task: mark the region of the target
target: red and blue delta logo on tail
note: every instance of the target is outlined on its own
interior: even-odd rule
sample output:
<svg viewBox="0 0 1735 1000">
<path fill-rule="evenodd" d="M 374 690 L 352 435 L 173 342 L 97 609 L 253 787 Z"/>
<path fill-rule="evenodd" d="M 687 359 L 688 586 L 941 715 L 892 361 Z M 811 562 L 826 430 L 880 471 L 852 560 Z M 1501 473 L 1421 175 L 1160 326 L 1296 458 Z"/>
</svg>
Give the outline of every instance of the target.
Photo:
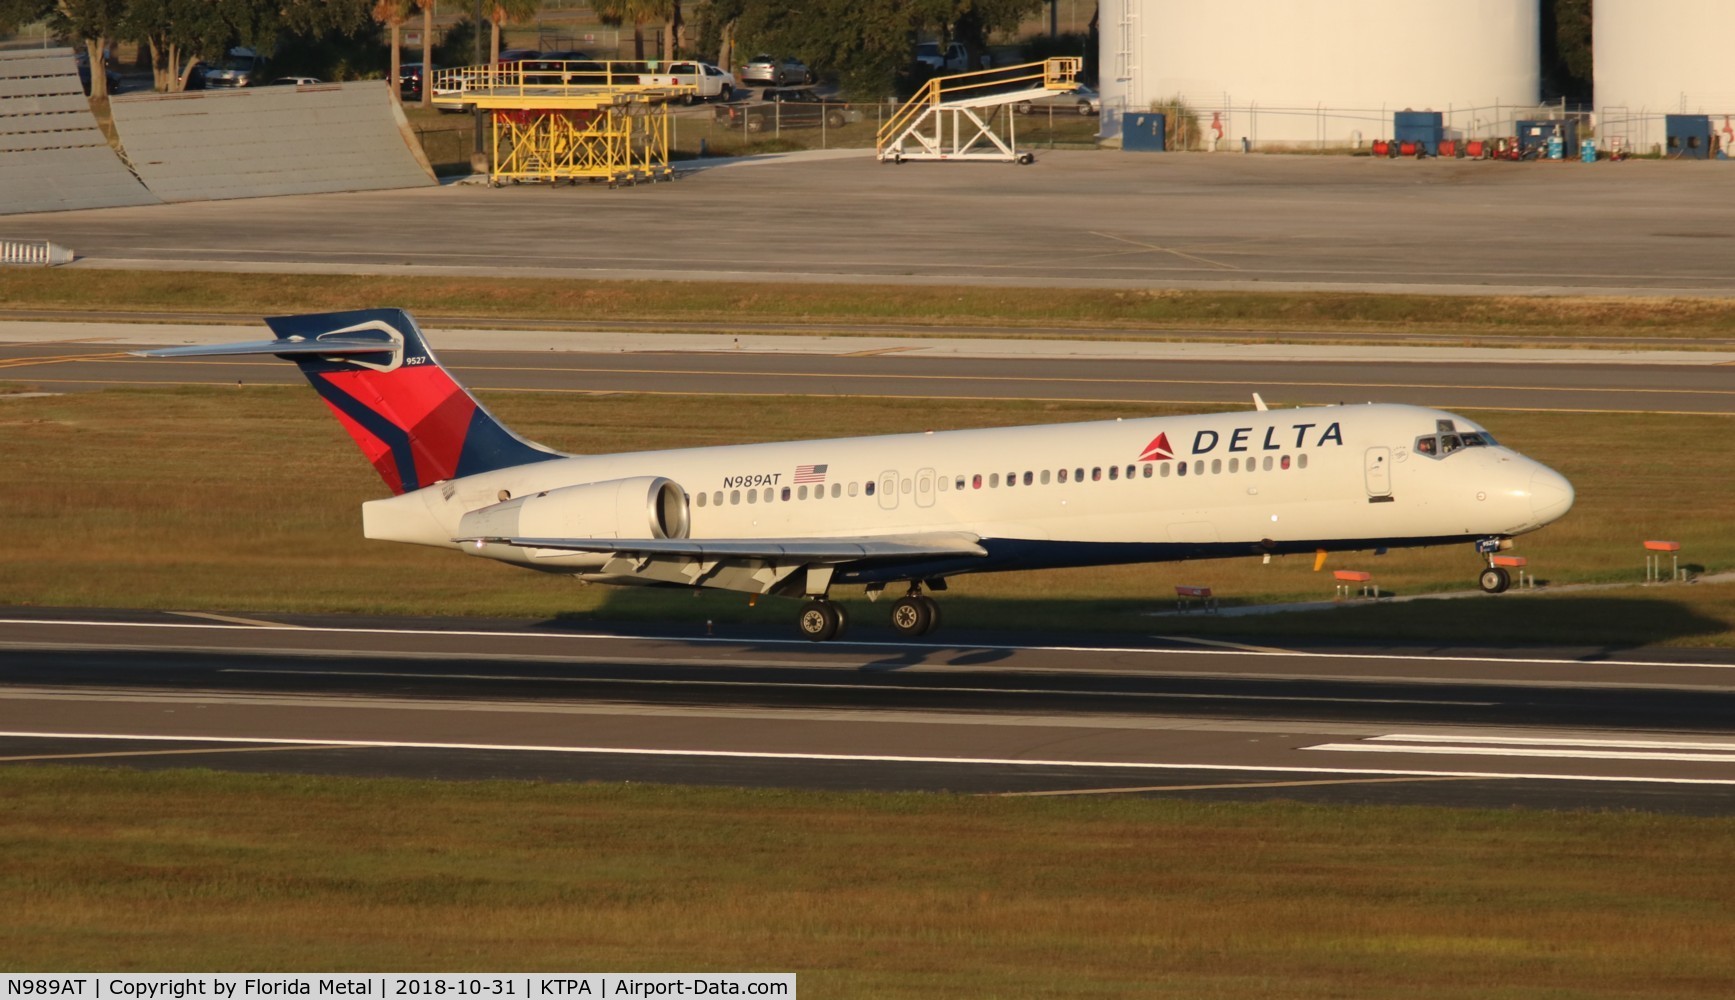
<svg viewBox="0 0 1735 1000">
<path fill-rule="evenodd" d="M 279 341 L 296 348 L 285 355 L 295 362 L 395 494 L 412 491 L 443 480 L 561 457 L 512 433 L 448 374 L 432 354 L 410 316 L 400 309 L 375 309 L 266 319 Z M 315 354 L 307 349 L 320 341 L 343 345 L 343 353 Z M 379 344 L 378 352 L 356 349 L 371 340 Z"/>
</svg>

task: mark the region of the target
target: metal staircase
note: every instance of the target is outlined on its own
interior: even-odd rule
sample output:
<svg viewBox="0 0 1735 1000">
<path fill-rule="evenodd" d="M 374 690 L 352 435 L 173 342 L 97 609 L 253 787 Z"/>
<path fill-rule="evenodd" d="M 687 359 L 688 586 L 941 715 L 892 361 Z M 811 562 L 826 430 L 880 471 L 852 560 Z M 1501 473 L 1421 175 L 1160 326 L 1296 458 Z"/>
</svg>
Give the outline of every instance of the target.
<svg viewBox="0 0 1735 1000">
<path fill-rule="evenodd" d="M 1014 104 L 1077 89 L 1082 60 L 1077 57 L 1055 57 L 1043 61 L 934 78 L 880 127 L 875 148 L 882 163 L 910 160 L 972 160 L 1027 163 L 1034 161 L 1033 153 L 1016 151 L 1016 131 L 1013 116 L 996 113 Z M 993 127 L 995 117 L 1006 118 L 1004 138 Z"/>
</svg>

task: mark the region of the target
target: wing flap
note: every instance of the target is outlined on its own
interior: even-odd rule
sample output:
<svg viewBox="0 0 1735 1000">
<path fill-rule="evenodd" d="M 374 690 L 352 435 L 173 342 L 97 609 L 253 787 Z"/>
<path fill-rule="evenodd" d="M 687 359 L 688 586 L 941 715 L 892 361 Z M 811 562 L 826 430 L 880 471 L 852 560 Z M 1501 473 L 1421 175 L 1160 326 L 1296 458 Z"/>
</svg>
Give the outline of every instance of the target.
<svg viewBox="0 0 1735 1000">
<path fill-rule="evenodd" d="M 849 562 L 866 560 L 988 555 L 976 536 L 958 533 L 916 535 L 762 539 L 645 539 L 490 537 L 455 538 L 455 542 L 475 544 L 501 544 L 547 552 L 551 557 L 574 552 L 615 554 L 627 556 L 669 556 L 714 559 L 799 560 L 809 562 Z"/>
</svg>

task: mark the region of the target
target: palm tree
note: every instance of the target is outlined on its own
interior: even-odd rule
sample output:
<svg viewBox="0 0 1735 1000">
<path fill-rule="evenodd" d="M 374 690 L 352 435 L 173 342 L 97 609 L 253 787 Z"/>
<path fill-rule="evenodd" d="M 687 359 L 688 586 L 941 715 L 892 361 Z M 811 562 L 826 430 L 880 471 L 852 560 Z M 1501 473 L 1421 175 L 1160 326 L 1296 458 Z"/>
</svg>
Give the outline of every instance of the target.
<svg viewBox="0 0 1735 1000">
<path fill-rule="evenodd" d="M 501 26 L 509 22 L 533 20 L 540 12 L 541 0 L 493 0 L 490 13 L 490 20 L 492 23 L 490 64 L 496 64 L 499 60 Z"/>
<path fill-rule="evenodd" d="M 372 15 L 375 21 L 388 26 L 390 30 L 389 42 L 390 58 L 389 87 L 394 96 L 399 94 L 401 73 L 400 42 L 400 28 L 408 19 L 410 0 L 375 0 Z M 423 92 L 425 96 L 428 89 L 424 80 Z M 424 75 L 427 67 L 424 63 Z"/>
<path fill-rule="evenodd" d="M 630 21 L 633 25 L 634 59 L 644 60 L 643 24 L 654 21 L 664 23 L 665 48 L 663 58 L 673 58 L 675 26 L 679 23 L 679 0 L 593 0 L 593 10 L 604 23 L 619 25 Z"/>
<path fill-rule="evenodd" d="M 422 66 L 420 92 L 420 106 L 424 109 L 431 108 L 432 82 L 433 25 L 432 20 L 436 0 L 417 0 L 422 12 Z"/>
</svg>

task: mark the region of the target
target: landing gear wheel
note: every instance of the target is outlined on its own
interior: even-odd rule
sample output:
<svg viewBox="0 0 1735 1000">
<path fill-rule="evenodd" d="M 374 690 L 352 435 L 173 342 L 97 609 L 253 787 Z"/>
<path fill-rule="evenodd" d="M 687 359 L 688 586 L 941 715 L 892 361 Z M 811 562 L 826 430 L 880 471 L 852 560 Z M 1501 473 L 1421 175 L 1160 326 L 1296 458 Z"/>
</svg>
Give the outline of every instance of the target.
<svg viewBox="0 0 1735 1000">
<path fill-rule="evenodd" d="M 910 637 L 922 636 L 930 631 L 934 623 L 934 610 L 932 602 L 918 595 L 913 595 L 897 601 L 891 608 L 891 624 L 899 634 Z"/>
<path fill-rule="evenodd" d="M 1482 571 L 1479 578 L 1479 584 L 1482 590 L 1491 594 L 1503 593 L 1510 587 L 1510 576 L 1504 568 L 1498 567 L 1490 567 Z"/>
<path fill-rule="evenodd" d="M 940 606 L 936 600 L 925 595 L 915 598 L 925 604 L 929 611 L 929 619 L 927 625 L 920 634 L 925 635 L 931 633 L 939 627 L 941 620 Z"/>
<path fill-rule="evenodd" d="M 1020 165 L 1028 165 L 1034 162 L 1034 154 L 1026 152 L 1018 154 L 1016 162 Z"/>
<path fill-rule="evenodd" d="M 840 608 L 827 601 L 813 600 L 805 604 L 798 619 L 798 627 L 804 637 L 816 642 L 826 641 L 837 637 L 843 630 L 846 624 L 846 619 Z"/>
</svg>

